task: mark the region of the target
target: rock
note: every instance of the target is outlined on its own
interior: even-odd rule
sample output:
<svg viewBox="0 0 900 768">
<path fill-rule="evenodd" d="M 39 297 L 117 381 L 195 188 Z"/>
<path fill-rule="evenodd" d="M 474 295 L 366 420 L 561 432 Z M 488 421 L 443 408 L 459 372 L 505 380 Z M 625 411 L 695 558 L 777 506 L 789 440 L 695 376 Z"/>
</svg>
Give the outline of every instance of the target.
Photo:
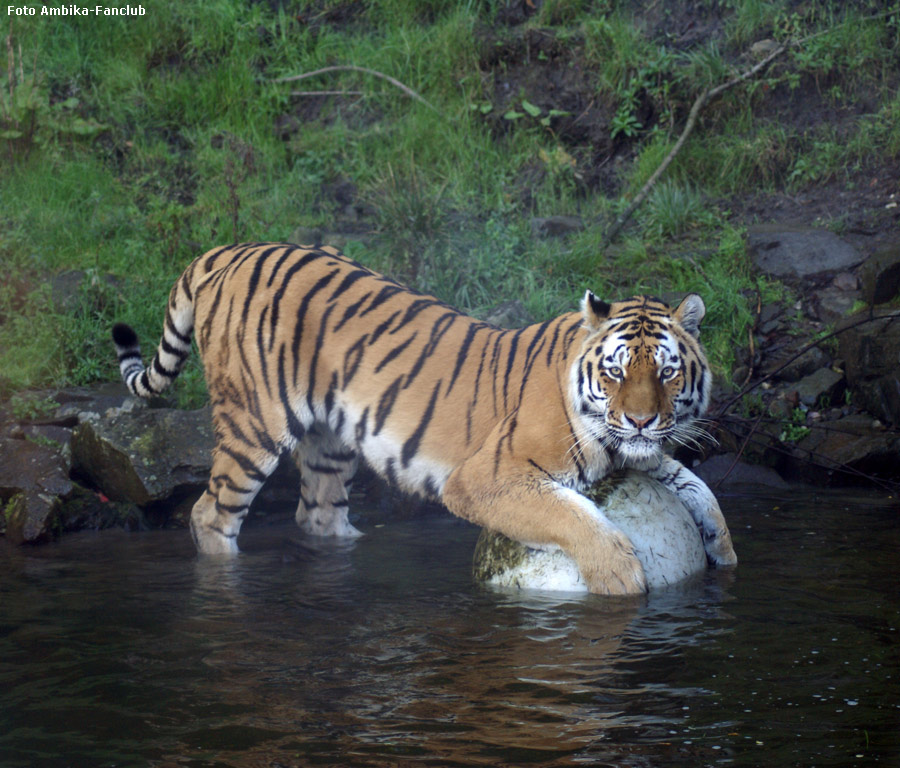
<svg viewBox="0 0 900 768">
<path fill-rule="evenodd" d="M 523 327 L 535 322 L 520 300 L 511 300 L 497 305 L 488 311 L 484 317 L 485 321 L 500 328 L 510 329 Z"/>
<path fill-rule="evenodd" d="M 5 536 L 11 542 L 18 545 L 27 543 L 32 544 L 40 543 L 50 540 L 54 535 L 58 526 L 59 499 L 55 496 L 35 491 L 16 493 L 7 503 L 4 511 L 5 521 Z"/>
<path fill-rule="evenodd" d="M 710 487 L 722 485 L 722 487 L 751 486 L 784 489 L 790 487 L 775 470 L 765 466 L 750 464 L 740 461 L 735 462 L 736 455 L 732 453 L 714 455 L 691 470 Z"/>
<path fill-rule="evenodd" d="M 792 382 L 797 381 L 829 363 L 829 356 L 818 347 L 811 348 L 795 359 L 790 360 L 808 341 L 804 339 L 796 339 L 780 349 L 772 351 L 767 351 L 765 360 L 760 369 L 760 374 L 767 375 L 780 368 L 783 364 L 788 363 L 776 376 L 777 380 Z"/>
<path fill-rule="evenodd" d="M 828 230 L 798 227 L 778 223 L 752 226 L 748 231 L 748 249 L 757 268 L 766 273 L 779 277 L 806 277 L 820 273 L 846 270 L 860 263 L 863 257 L 848 243 Z"/>
<path fill-rule="evenodd" d="M 72 483 L 68 476 L 68 470 L 59 454 L 45 446 L 26 440 L 0 438 L 0 500 L 6 500 L 6 538 L 16 543 L 36 543 L 51 538 L 58 527 L 59 498 L 68 495 L 72 489 Z"/>
<path fill-rule="evenodd" d="M 120 413 L 108 419 L 86 419 L 75 429 L 71 445 L 74 469 L 85 477 L 113 501 L 127 501 L 141 506 L 205 487 L 211 466 L 211 454 L 214 443 L 209 409 L 183 411 L 172 409 L 149 409 Z"/>
<path fill-rule="evenodd" d="M 900 241 L 872 256 L 866 261 L 861 270 L 861 275 L 863 286 L 863 298 L 870 306 L 886 302 L 895 297 L 900 289 Z"/>
<path fill-rule="evenodd" d="M 900 435 L 875 427 L 871 417 L 862 413 L 815 425 L 808 435 L 797 444 L 793 456 L 785 462 L 784 475 L 794 476 L 814 482 L 864 482 L 859 473 L 895 479 L 900 478 Z"/>
<path fill-rule="evenodd" d="M 597 503 L 610 520 L 628 535 L 643 566 L 651 589 L 659 589 L 679 582 L 706 569 L 706 558 L 700 535 L 690 515 L 678 499 L 666 488 L 642 473 L 631 472 L 604 485 Z M 473 568 L 475 579 L 495 586 L 528 589 L 586 592 L 587 588 L 574 562 L 561 550 L 548 551 L 532 549 L 495 532 L 484 530 L 476 546 Z"/>
<path fill-rule="evenodd" d="M 862 312 L 846 318 L 838 324 L 840 356 L 845 360 L 846 377 L 854 395 L 854 403 L 864 408 L 887 424 L 900 425 L 900 309 L 882 309 L 872 312 Z M 872 317 L 871 322 L 860 322 Z"/>
<path fill-rule="evenodd" d="M 851 311 L 854 305 L 859 300 L 861 295 L 859 291 L 847 291 L 834 286 L 829 286 L 815 292 L 812 296 L 813 312 L 816 318 L 824 323 L 832 324 L 837 322 Z"/>
<path fill-rule="evenodd" d="M 857 290 L 859 286 L 859 279 L 851 272 L 842 272 L 837 274 L 832 281 L 832 285 L 839 290 L 845 292 L 853 292 Z"/>
<path fill-rule="evenodd" d="M 817 406 L 820 402 L 829 405 L 837 400 L 843 392 L 844 384 L 844 375 L 829 368 L 822 368 L 817 371 L 800 379 L 795 386 L 801 403 L 809 407 Z"/>
<path fill-rule="evenodd" d="M 584 229 L 584 222 L 579 216 L 554 215 L 547 217 L 536 217 L 531 220 L 531 228 L 532 236 L 536 238 L 559 237 L 571 234 L 580 231 Z"/>
<path fill-rule="evenodd" d="M 50 280 L 50 296 L 53 306 L 62 314 L 71 313 L 80 306 L 85 299 L 87 289 L 96 287 L 102 290 L 112 289 L 116 290 L 121 287 L 122 279 L 117 276 L 109 274 L 99 276 L 92 270 L 87 271 L 79 270 L 69 270 L 53 276 Z M 95 295 L 92 300 L 97 301 L 100 295 Z"/>
</svg>

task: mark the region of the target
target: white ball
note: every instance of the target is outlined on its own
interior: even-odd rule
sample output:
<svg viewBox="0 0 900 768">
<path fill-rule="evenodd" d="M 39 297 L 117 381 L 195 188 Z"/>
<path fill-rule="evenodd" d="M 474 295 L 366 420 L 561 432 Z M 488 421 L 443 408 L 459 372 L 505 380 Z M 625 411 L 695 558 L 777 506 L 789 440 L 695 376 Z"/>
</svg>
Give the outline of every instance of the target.
<svg viewBox="0 0 900 768">
<path fill-rule="evenodd" d="M 706 557 L 700 534 L 688 511 L 677 497 L 663 485 L 642 473 L 628 472 L 598 506 L 610 521 L 621 529 L 634 545 L 636 555 L 642 564 L 651 590 L 675 584 L 706 569 Z M 476 579 L 501 587 L 558 591 L 587 592 L 587 587 L 573 560 L 561 549 L 547 550 L 532 549 L 496 533 L 483 531 L 476 548 L 474 567 Z"/>
</svg>

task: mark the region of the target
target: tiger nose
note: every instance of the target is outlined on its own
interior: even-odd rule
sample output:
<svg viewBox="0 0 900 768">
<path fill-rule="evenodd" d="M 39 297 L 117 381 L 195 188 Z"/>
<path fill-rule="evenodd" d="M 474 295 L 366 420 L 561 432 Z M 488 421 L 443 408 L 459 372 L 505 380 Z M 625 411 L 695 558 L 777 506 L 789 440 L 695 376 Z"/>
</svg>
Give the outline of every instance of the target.
<svg viewBox="0 0 900 768">
<path fill-rule="evenodd" d="M 625 414 L 627 420 L 631 422 L 637 429 L 642 429 L 652 422 L 656 416 L 652 415 L 644 418 L 629 414 Z"/>
</svg>

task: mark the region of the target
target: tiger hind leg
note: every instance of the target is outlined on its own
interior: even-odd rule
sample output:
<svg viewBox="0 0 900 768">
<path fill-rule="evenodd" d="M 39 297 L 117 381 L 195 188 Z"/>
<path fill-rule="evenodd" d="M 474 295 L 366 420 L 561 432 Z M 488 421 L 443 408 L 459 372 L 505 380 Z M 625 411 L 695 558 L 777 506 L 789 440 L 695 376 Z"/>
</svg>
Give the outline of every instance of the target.
<svg viewBox="0 0 900 768">
<path fill-rule="evenodd" d="M 243 521 L 247 515 L 249 506 L 266 479 L 278 464 L 277 455 L 263 450 L 258 450 L 248 454 L 228 449 L 220 444 L 216 446 L 208 487 L 192 509 L 190 521 L 191 534 L 198 549 L 203 554 L 234 554 L 238 553 L 237 538 Z"/>
<path fill-rule="evenodd" d="M 293 457 L 301 473 L 300 496 L 295 518 L 300 528 L 307 534 L 326 537 L 357 537 L 363 534 L 348 521 L 350 486 L 358 465 L 357 451 L 347 446 L 328 426 L 317 424 L 310 428 L 293 452 Z"/>
</svg>

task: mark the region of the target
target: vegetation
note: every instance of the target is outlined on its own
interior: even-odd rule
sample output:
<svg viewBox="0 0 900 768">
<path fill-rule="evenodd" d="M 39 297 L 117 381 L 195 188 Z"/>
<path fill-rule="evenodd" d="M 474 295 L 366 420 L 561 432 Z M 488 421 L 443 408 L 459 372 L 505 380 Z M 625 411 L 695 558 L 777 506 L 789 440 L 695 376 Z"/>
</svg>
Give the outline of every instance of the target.
<svg viewBox="0 0 900 768">
<path fill-rule="evenodd" d="M 107 330 L 116 318 L 135 324 L 149 350 L 158 338 L 168 289 L 189 260 L 213 245 L 233 240 L 291 240 L 296 229 L 337 234 L 350 255 L 478 315 L 497 302 L 519 298 L 537 321 L 575 306 L 586 286 L 610 299 L 644 291 L 669 296 L 697 290 L 708 303 L 705 342 L 718 372 L 728 378 L 734 350 L 753 321 L 747 295 L 776 296 L 782 287 L 751 278 L 739 225 L 728 215 L 732 200 L 752 192 L 852 179 L 861 168 L 900 157 L 900 8 L 886 14 L 883 2 L 793 4 L 787 0 L 708 0 L 695 6 L 723 20 L 721 36 L 685 45 L 675 39 L 663 6 L 605 0 L 546 0 L 520 19 L 506 0 L 392 0 L 256 3 L 237 0 L 145 1 L 145 15 L 112 18 L 15 16 L 5 18 L 6 65 L 0 78 L 0 261 L 0 396 L 30 387 L 117 377 Z M 709 107 L 697 129 L 622 239 L 604 252 L 604 230 L 671 148 L 696 94 L 744 69 L 753 42 L 797 40 L 779 63 Z M 531 234 L 533 217 L 577 213 L 589 226 L 565 239 L 541 240 Z M 803 126 L 783 119 L 772 103 L 789 104 L 800 95 L 841 119 Z M 185 403 L 203 400 L 202 376 L 194 358 L 178 391 Z M 587 131 L 564 94 L 580 88 L 593 108 L 594 133 Z M 84 273 L 74 296 L 54 296 L 51 279 L 71 269 Z M 274 80 L 343 64 L 395 77 L 407 90 L 358 69 L 333 70 L 295 83 Z M 551 90 L 542 78 L 563 77 L 567 88 Z"/>
</svg>

